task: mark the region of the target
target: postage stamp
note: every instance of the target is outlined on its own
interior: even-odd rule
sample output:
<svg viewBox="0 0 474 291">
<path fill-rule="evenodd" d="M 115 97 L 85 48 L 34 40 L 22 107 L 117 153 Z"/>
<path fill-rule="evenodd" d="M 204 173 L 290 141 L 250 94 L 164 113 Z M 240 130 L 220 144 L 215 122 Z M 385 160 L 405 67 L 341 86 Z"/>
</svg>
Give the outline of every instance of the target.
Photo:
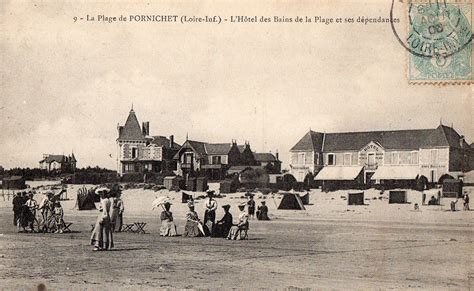
<svg viewBox="0 0 474 291">
<path fill-rule="evenodd" d="M 460 0 L 415 0 L 408 3 L 408 34 L 406 42 L 408 51 L 408 79 L 410 83 L 453 83 L 468 84 L 473 82 L 472 45 L 472 1 Z"/>
</svg>

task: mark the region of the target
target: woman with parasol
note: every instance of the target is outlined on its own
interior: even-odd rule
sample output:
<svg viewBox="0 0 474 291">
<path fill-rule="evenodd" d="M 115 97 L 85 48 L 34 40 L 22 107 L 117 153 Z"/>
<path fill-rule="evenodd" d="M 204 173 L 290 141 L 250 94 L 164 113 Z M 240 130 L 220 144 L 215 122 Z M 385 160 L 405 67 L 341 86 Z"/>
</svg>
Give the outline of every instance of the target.
<svg viewBox="0 0 474 291">
<path fill-rule="evenodd" d="M 94 247 L 94 251 L 108 250 L 109 248 L 113 248 L 114 245 L 111 227 L 111 221 L 110 217 L 112 205 L 111 200 L 108 199 L 109 188 L 101 187 L 97 189 L 96 188 L 95 193 L 100 196 L 99 214 L 97 218 L 96 223 L 91 236 L 91 243 Z"/>
<path fill-rule="evenodd" d="M 161 196 L 163 197 L 158 197 L 153 203 L 153 208 L 161 206 L 163 209 L 160 216 L 161 223 L 160 232 L 160 236 L 177 236 L 177 233 L 176 226 L 174 223 L 173 215 L 171 211 L 170 210 L 172 203 L 171 203 L 169 198 L 165 197 Z"/>
</svg>

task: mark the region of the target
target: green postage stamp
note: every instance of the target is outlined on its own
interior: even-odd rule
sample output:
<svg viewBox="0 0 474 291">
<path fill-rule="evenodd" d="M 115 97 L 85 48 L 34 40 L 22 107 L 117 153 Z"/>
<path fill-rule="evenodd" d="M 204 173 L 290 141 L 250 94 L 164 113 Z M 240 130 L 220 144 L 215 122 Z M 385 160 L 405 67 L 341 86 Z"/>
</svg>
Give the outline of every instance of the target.
<svg viewBox="0 0 474 291">
<path fill-rule="evenodd" d="M 473 79 L 472 52 L 472 2 L 465 0 L 444 0 L 418 1 L 408 2 L 408 35 L 407 40 L 408 52 L 408 78 L 410 83 L 472 83 Z"/>
</svg>

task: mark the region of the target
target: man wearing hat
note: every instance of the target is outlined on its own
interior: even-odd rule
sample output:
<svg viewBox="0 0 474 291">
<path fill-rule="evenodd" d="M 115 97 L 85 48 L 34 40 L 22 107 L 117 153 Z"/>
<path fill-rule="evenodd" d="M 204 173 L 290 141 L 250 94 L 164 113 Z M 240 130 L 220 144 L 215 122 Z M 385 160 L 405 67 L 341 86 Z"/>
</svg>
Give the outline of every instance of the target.
<svg viewBox="0 0 474 291">
<path fill-rule="evenodd" d="M 212 236 L 215 237 L 219 237 L 226 238 L 231 227 L 232 227 L 233 223 L 233 219 L 232 215 L 229 211 L 231 207 L 229 204 L 228 204 L 221 206 L 224 210 L 224 215 L 221 220 L 217 221 L 214 228 L 212 232 Z"/>
<path fill-rule="evenodd" d="M 204 205 L 205 206 L 204 221 L 204 225 L 207 226 L 209 233 L 206 235 L 212 235 L 212 231 L 214 227 L 215 223 L 216 213 L 215 213 L 217 209 L 217 201 L 213 198 L 214 196 L 214 191 L 210 190 L 207 191 L 208 198 L 206 198 Z"/>
<path fill-rule="evenodd" d="M 29 231 L 33 232 L 34 230 L 34 223 L 36 220 L 36 211 L 38 207 L 37 203 L 33 196 L 33 194 L 32 192 L 28 192 L 27 195 L 28 199 L 25 204 L 28 207 L 29 211 L 28 219 Z"/>
</svg>

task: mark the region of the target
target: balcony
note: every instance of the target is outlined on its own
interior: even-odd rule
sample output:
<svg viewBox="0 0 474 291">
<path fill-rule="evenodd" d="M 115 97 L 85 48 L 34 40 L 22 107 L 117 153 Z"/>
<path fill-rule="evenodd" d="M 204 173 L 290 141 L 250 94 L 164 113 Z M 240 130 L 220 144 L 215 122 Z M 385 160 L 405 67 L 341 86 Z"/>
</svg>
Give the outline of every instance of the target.
<svg viewBox="0 0 474 291">
<path fill-rule="evenodd" d="M 181 163 L 180 165 L 181 169 L 190 169 L 192 168 L 192 164 L 190 163 Z"/>
<path fill-rule="evenodd" d="M 365 170 L 376 170 L 378 168 L 378 164 L 367 164 L 366 162 L 365 166 Z"/>
<path fill-rule="evenodd" d="M 222 168 L 222 164 L 208 164 L 206 165 L 202 165 L 201 168 L 204 169 L 220 169 Z"/>
</svg>

